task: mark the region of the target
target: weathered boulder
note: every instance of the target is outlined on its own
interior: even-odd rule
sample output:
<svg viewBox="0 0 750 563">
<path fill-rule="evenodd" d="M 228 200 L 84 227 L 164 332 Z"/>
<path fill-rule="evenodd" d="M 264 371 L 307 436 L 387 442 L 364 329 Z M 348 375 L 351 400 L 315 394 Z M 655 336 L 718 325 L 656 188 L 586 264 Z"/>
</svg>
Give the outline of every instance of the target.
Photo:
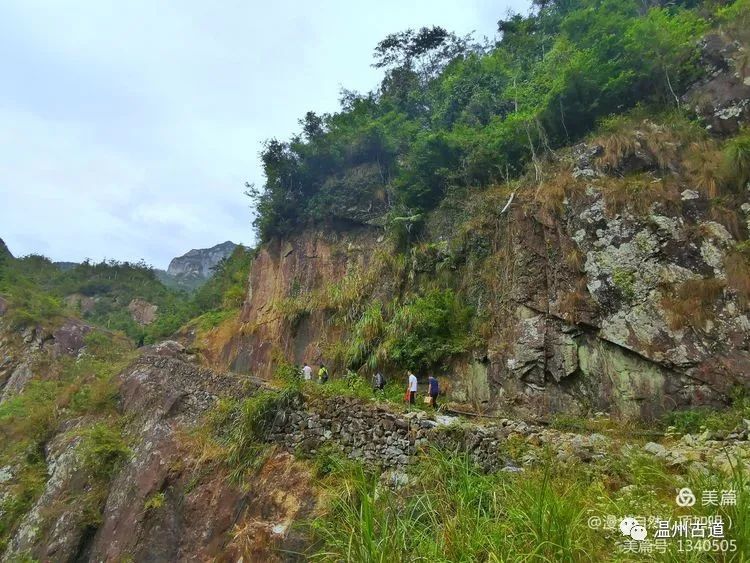
<svg viewBox="0 0 750 563">
<path fill-rule="evenodd" d="M 261 471 L 250 493 L 228 483 L 225 474 L 210 475 L 196 483 L 186 459 L 195 454 L 183 446 L 181 428 L 189 429 L 200 422 L 202 414 L 221 396 L 238 396 L 254 388 L 251 380 L 212 372 L 193 365 L 183 347 L 175 342 L 168 341 L 147 349 L 144 356 L 121 376 L 122 407 L 125 414 L 134 417 L 134 426 L 138 433 L 132 457 L 111 485 L 102 524 L 88 549 L 89 560 L 117 560 L 126 557 L 151 561 L 202 560 L 220 557 L 235 560 L 251 554 L 259 560 L 277 561 L 276 549 L 298 545 L 300 540 L 299 532 L 292 530 L 289 523 L 312 508 L 313 496 L 308 492 L 309 476 L 288 456 L 273 456 Z M 148 510 L 144 508 L 154 495 L 163 495 L 163 506 Z"/>
<path fill-rule="evenodd" d="M 81 439 L 70 439 L 66 433 L 59 433 L 45 448 L 45 455 L 48 468 L 48 478 L 43 492 L 26 515 L 9 543 L 3 556 L 3 561 L 12 561 L 30 555 L 39 560 L 72 561 L 78 556 L 81 542 L 87 531 L 86 516 L 81 505 L 68 503 L 70 499 L 83 494 L 88 481 L 86 472 L 82 467 L 78 447 Z M 75 423 L 66 429 L 73 430 Z"/>
<path fill-rule="evenodd" d="M 155 322 L 158 306 L 139 298 L 135 298 L 128 305 L 128 311 L 130 312 L 132 319 L 141 325 L 148 325 Z"/>
<path fill-rule="evenodd" d="M 746 52 L 738 43 L 721 34 L 713 34 L 706 37 L 701 43 L 702 53 L 701 61 L 705 71 L 705 77 L 691 87 L 681 100 L 687 104 L 701 117 L 711 132 L 724 135 L 736 133 L 742 125 L 750 122 L 750 78 L 743 69 Z"/>
<path fill-rule="evenodd" d="M 53 357 L 58 357 L 64 355 L 75 356 L 86 346 L 85 337 L 94 329 L 90 326 L 75 319 L 66 319 L 63 323 L 52 331 L 51 349 Z"/>
<path fill-rule="evenodd" d="M 65 305 L 71 309 L 78 310 L 84 315 L 92 313 L 96 306 L 97 298 L 83 295 L 78 293 L 65 296 L 64 301 Z"/>
</svg>

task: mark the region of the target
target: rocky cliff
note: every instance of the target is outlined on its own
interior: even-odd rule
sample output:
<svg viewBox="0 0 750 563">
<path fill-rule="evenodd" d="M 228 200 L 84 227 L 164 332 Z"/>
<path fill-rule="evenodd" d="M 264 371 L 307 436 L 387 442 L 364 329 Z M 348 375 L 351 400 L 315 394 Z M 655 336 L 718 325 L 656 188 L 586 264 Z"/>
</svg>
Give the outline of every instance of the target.
<svg viewBox="0 0 750 563">
<path fill-rule="evenodd" d="M 718 187 L 728 165 L 720 150 L 722 135 L 736 133 L 748 119 L 750 84 L 742 68 L 743 44 L 715 33 L 701 43 L 705 76 L 681 97 L 703 123 L 702 129 L 672 116 L 622 119 L 615 128 L 534 162 L 534 171 L 520 182 L 478 192 L 468 189 L 449 191 L 438 208 L 425 216 L 397 218 L 406 234 L 394 238 L 394 223 L 386 231 L 383 202 L 361 201 L 349 208 L 346 222 L 268 242 L 259 249 L 249 277 L 246 300 L 236 330 L 211 352 L 213 358 L 242 371 L 268 377 L 279 362 L 325 362 L 341 373 L 347 366 L 367 374 L 376 365 L 385 370 L 405 369 L 382 348 L 383 330 L 367 316 L 373 306 L 387 322 L 383 305 L 402 302 L 437 286 L 455 291 L 473 310 L 472 346 L 434 368 L 445 378 L 452 397 L 481 409 L 535 413 L 606 410 L 623 416 L 651 418 L 678 407 L 727 404 L 733 393 L 750 385 L 750 342 L 749 338 L 750 266 L 747 243 L 750 226 L 750 189 L 746 177 L 720 195 Z M 360 350 L 341 351 L 356 337 Z"/>
<path fill-rule="evenodd" d="M 195 277 L 193 278 L 206 279 L 211 277 L 213 268 L 223 259 L 228 257 L 232 252 L 236 246 L 233 242 L 227 241 L 206 249 L 194 249 L 181 256 L 172 259 L 167 269 L 167 273 L 172 276 Z"/>
<path fill-rule="evenodd" d="M 346 337 L 353 324 L 330 322 L 332 314 L 323 307 L 291 316 L 285 306 L 296 294 L 310 299 L 326 285 L 339 283 L 353 272 L 373 276 L 373 283 L 361 289 L 371 296 L 393 296 L 423 279 L 444 274 L 488 318 L 486 343 L 452 365 L 443 374 L 452 379 L 455 398 L 474 400 L 495 407 L 524 407 L 538 413 L 574 409 L 612 410 L 628 415 L 649 417 L 680 406 L 727 402 L 733 387 L 748 385 L 749 366 L 747 302 L 739 279 L 732 278 L 737 241 L 720 222 L 712 221 L 707 200 L 691 190 L 684 190 L 672 208 L 655 204 L 647 216 L 609 210 L 604 192 L 589 184 L 576 202 L 566 201 L 559 217 L 524 205 L 518 197 L 508 213 L 496 216 L 486 232 L 466 232 L 461 242 L 439 240 L 423 254 L 413 253 L 408 270 L 399 277 L 380 269 L 376 256 L 392 252 L 379 231 L 369 230 L 337 235 L 314 232 L 262 248 L 253 264 L 240 332 L 226 348 L 234 369 L 269 376 L 275 359 L 286 357 L 295 363 L 328 361 L 329 343 Z"/>
<path fill-rule="evenodd" d="M 750 340 L 747 229 L 750 218 L 750 192 L 744 187 L 731 210 L 709 195 L 701 181 L 685 172 L 691 144 L 675 138 L 669 124 L 638 122 L 623 142 L 631 147 L 613 163 L 606 163 L 609 138 L 578 145 L 547 172 L 547 178 L 535 186 L 491 190 L 477 194 L 462 193 L 447 201 L 427 220 L 419 243 L 402 255 L 381 229 L 364 226 L 348 230 L 307 231 L 291 239 L 273 241 L 259 250 L 249 277 L 248 292 L 237 332 L 224 344 L 223 360 L 238 370 L 268 377 L 279 360 L 325 362 L 341 372 L 346 364 L 335 344 L 350 341 L 369 303 L 396 301 L 436 283 L 453 289 L 474 307 L 479 343 L 438 370 L 448 382 L 453 398 L 487 408 L 540 414 L 552 412 L 604 410 L 627 416 L 651 418 L 669 410 L 688 406 L 726 404 L 734 392 L 750 385 Z M 668 164 L 659 165 L 657 152 L 666 145 L 673 151 Z M 389 369 L 388 357 L 379 358 L 380 368 Z"/>
<path fill-rule="evenodd" d="M 10 251 L 5 243 L 1 238 L 0 241 L 0 257 L 12 257 L 12 255 Z"/>
</svg>

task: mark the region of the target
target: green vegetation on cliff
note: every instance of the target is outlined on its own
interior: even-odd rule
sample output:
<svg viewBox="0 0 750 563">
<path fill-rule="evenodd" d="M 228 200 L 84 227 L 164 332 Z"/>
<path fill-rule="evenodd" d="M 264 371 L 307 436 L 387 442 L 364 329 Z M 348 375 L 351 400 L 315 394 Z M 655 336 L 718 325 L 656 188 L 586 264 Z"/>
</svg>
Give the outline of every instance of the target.
<svg viewBox="0 0 750 563">
<path fill-rule="evenodd" d="M 55 447 L 57 456 L 69 446 L 76 451 L 85 481 L 78 491 L 68 491 L 82 525 L 95 527 L 99 523 L 110 479 L 123 460 L 130 454 L 122 435 L 124 424 L 117 410 L 117 375 L 133 357 L 132 348 L 126 339 L 104 332 L 90 332 L 85 339 L 86 349 L 76 358 L 65 356 L 58 358 L 40 357 L 33 369 L 36 374 L 16 396 L 4 396 L 0 406 L 0 465 L 7 474 L 0 503 L 0 551 L 5 551 L 6 544 L 36 500 L 44 491 L 50 470 L 47 464 L 50 448 Z"/>
<path fill-rule="evenodd" d="M 302 133 L 288 141 L 269 140 L 262 155 L 267 182 L 261 192 L 251 191 L 258 199 L 257 229 L 263 241 L 314 221 L 387 223 L 395 228 L 400 221 L 435 207 L 450 187 L 477 188 L 517 177 L 532 162 L 535 166 L 542 156 L 587 134 L 599 119 L 644 103 L 659 106 L 679 106 L 678 96 L 700 75 L 698 39 L 711 27 L 736 20 L 747 2 L 604 0 L 533 1 L 535 10 L 527 17 L 515 15 L 498 23 L 502 37 L 496 44 L 478 44 L 436 27 L 390 35 L 375 48 L 375 65 L 386 71 L 378 90 L 363 95 L 344 91 L 339 113 L 319 115 L 309 111 L 301 121 Z"/>
<path fill-rule="evenodd" d="M 31 325 L 50 319 L 56 315 L 62 315 L 66 308 L 65 300 L 69 297 L 67 308 L 79 313 L 86 319 L 108 329 L 122 331 L 135 341 L 143 341 L 148 329 L 138 324 L 128 310 L 128 305 L 136 298 L 155 305 L 164 311 L 171 311 L 188 298 L 184 295 L 168 289 L 159 282 L 152 269 L 144 263 L 119 262 L 114 260 L 98 263 L 85 262 L 63 270 L 43 256 L 30 255 L 25 257 L 9 260 L 0 267 L 0 293 L 7 295 L 13 305 L 11 313 L 17 326 Z"/>
</svg>

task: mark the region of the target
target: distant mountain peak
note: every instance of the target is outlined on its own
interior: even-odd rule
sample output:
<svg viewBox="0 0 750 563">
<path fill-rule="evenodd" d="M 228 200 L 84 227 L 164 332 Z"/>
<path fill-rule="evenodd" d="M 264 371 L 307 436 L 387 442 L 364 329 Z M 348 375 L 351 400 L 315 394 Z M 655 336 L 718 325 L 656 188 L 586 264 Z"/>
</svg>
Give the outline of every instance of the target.
<svg viewBox="0 0 750 563">
<path fill-rule="evenodd" d="M 212 269 L 223 259 L 229 257 L 237 245 L 231 241 L 227 241 L 209 248 L 203 249 L 193 249 L 181 256 L 172 259 L 166 272 L 171 276 L 190 277 L 200 279 L 207 279 L 211 277 L 213 273 Z"/>
<path fill-rule="evenodd" d="M 13 256 L 9 249 L 3 240 L 3 239 L 0 238 L 0 256 L 4 255 L 12 257 Z"/>
</svg>

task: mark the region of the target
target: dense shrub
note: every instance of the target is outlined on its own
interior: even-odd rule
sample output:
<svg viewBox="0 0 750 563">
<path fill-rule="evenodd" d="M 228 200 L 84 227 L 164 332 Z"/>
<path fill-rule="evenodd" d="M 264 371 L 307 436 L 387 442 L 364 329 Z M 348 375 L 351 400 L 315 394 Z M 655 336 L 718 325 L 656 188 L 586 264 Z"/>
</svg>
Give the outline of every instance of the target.
<svg viewBox="0 0 750 563">
<path fill-rule="evenodd" d="M 263 460 L 265 432 L 276 413 L 295 397 L 296 392 L 293 388 L 282 391 L 260 391 L 244 400 L 226 399 L 220 400 L 209 415 L 209 424 L 215 438 L 226 450 L 225 462 L 230 469 L 232 478 L 241 483 L 251 470 L 258 467 Z"/>
<path fill-rule="evenodd" d="M 471 309 L 463 305 L 452 290 L 434 290 L 423 296 L 417 297 L 408 301 L 396 311 L 386 330 L 387 335 L 384 344 L 387 358 L 393 363 L 414 370 L 429 369 L 443 360 L 466 351 L 468 346 L 469 323 L 471 316 Z"/>
<path fill-rule="evenodd" d="M 422 295 L 408 297 L 402 304 L 397 303 L 386 309 L 378 300 L 366 307 L 354 325 L 345 353 L 345 363 L 353 370 L 365 366 L 369 372 L 380 366 L 387 365 L 398 369 L 425 370 L 438 367 L 450 358 L 468 351 L 471 345 L 470 334 L 471 308 L 465 305 L 452 289 L 440 290 L 434 289 Z"/>
</svg>

